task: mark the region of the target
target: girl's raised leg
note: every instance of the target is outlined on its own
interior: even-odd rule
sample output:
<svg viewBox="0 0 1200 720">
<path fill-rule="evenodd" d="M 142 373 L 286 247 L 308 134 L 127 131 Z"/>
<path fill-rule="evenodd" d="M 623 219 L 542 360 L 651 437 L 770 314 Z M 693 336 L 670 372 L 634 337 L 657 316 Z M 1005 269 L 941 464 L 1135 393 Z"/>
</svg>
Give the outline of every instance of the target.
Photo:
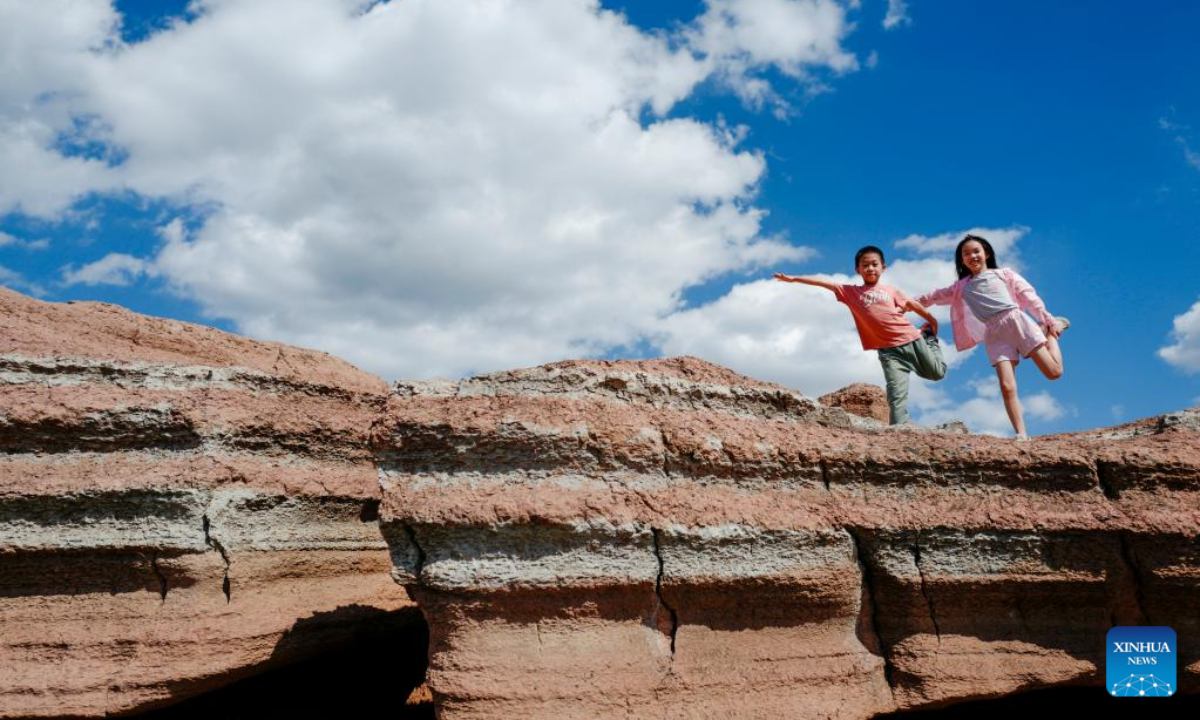
<svg viewBox="0 0 1200 720">
<path fill-rule="evenodd" d="M 1018 438 L 1027 437 L 1026 429 L 1024 424 L 1022 407 L 1019 398 L 1014 370 L 1011 360 L 1000 360 L 995 366 L 1006 411 L 1013 426 Z"/>
<path fill-rule="evenodd" d="M 1046 343 L 1036 348 L 1030 356 L 1046 378 L 1050 380 L 1055 380 L 1061 377 L 1063 373 L 1063 360 L 1061 350 L 1057 338 L 1048 335 Z"/>
</svg>

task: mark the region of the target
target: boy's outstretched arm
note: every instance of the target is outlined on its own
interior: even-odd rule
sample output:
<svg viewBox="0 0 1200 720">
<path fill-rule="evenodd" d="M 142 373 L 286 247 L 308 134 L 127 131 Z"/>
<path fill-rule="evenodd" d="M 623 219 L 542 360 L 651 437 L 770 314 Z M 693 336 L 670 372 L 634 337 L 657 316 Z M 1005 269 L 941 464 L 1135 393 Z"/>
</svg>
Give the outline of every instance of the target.
<svg viewBox="0 0 1200 720">
<path fill-rule="evenodd" d="M 932 334 L 937 336 L 938 328 L 938 322 L 921 303 L 913 299 L 909 299 L 904 308 L 906 312 L 910 311 L 915 313 L 922 317 L 931 326 Z"/>
<path fill-rule="evenodd" d="M 777 280 L 785 282 L 789 282 L 800 283 L 824 288 L 836 293 L 840 285 L 836 283 L 818 278 L 802 276 L 791 276 L 780 273 L 774 273 L 773 277 Z"/>
</svg>

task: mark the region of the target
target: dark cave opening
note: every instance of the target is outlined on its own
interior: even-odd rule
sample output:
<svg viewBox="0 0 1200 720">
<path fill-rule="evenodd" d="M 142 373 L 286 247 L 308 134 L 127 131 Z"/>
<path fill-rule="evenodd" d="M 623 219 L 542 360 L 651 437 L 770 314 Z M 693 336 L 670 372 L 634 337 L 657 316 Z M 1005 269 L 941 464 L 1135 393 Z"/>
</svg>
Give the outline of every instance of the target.
<svg viewBox="0 0 1200 720">
<path fill-rule="evenodd" d="M 261 708 L 272 713 L 294 713 L 299 716 L 328 715 L 332 717 L 367 713 L 404 720 L 434 720 L 434 708 L 426 692 L 424 702 L 408 704 L 411 693 L 424 682 L 427 664 L 428 628 L 418 609 L 412 608 L 398 612 L 380 613 L 355 624 L 352 631 L 333 643 L 324 643 L 317 634 L 300 632 L 282 639 L 281 643 L 314 644 L 306 659 L 273 668 L 168 706 L 138 714 L 138 718 L 158 720 L 244 716 L 250 708 Z"/>
</svg>

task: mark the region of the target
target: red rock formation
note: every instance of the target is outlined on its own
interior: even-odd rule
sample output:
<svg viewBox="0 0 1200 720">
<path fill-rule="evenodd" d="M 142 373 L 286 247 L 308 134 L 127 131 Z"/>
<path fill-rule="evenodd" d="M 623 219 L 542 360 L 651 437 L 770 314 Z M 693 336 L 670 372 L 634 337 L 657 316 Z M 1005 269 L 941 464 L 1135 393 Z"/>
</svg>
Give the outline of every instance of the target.
<svg viewBox="0 0 1200 720">
<path fill-rule="evenodd" d="M 820 397 L 819 401 L 823 404 L 832 407 L 839 407 L 856 416 L 877 420 L 885 425 L 889 423 L 890 418 L 886 392 L 878 386 L 864 383 L 854 383 L 846 387 Z"/>
<path fill-rule="evenodd" d="M 381 381 L 324 355 L 91 304 L 52 305 L 0 290 L 0 648 L 0 716 L 102 715 L 155 707 L 325 648 L 364 623 L 413 604 L 387 573 L 409 589 L 430 624 L 430 688 L 442 718 L 745 717 L 860 717 L 1054 685 L 1100 685 L 1106 629 L 1115 624 L 1164 624 L 1178 632 L 1181 690 L 1200 691 L 1200 409 L 1115 428 L 1022 443 L 927 430 L 891 429 L 693 358 L 631 362 L 568 362 L 454 382 L 398 383 L 388 396 Z"/>
<path fill-rule="evenodd" d="M 141 316 L 106 304 L 44 304 L 0 288 L 0 536 L 0 716 L 106 715 L 164 704 L 339 643 L 358 621 L 412 605 L 387 575 L 391 565 L 376 522 L 380 485 L 364 439 L 387 389 L 382 381 L 325 354 L 249 340 L 208 328 Z"/>
<path fill-rule="evenodd" d="M 1200 691 L 1200 497 L 1200 432 L 1183 420 L 1125 429 L 1120 440 L 1067 435 L 1025 443 L 941 432 L 838 427 L 831 414 L 790 390 L 746 380 L 693 359 L 671 361 L 565 363 L 451 383 L 399 384 L 373 437 L 384 473 L 383 530 L 392 548 L 396 576 L 421 605 L 432 630 L 430 684 L 444 718 L 723 717 L 868 717 L 886 710 L 927 707 L 1054 684 L 1101 684 L 1105 633 L 1114 624 L 1164 623 L 1179 632 L 1182 689 Z"/>
</svg>

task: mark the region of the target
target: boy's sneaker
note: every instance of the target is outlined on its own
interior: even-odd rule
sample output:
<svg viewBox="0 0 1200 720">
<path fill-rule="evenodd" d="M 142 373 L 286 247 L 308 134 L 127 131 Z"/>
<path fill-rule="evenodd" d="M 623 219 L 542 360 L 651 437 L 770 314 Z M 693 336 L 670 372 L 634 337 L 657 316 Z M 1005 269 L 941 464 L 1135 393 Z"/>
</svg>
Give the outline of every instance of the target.
<svg viewBox="0 0 1200 720">
<path fill-rule="evenodd" d="M 1014 440 L 1017 442 L 1025 442 L 1029 441 L 1029 436 L 1025 433 L 1020 433 L 1015 435 Z"/>
</svg>

